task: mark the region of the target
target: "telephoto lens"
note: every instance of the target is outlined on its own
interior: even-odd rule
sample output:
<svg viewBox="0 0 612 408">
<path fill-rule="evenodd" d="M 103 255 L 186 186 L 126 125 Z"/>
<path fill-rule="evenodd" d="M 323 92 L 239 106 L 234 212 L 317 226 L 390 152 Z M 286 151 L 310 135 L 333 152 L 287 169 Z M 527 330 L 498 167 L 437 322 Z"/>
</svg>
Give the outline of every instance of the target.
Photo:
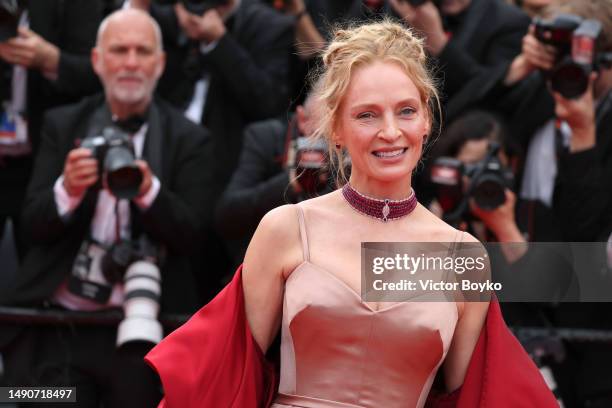
<svg viewBox="0 0 612 408">
<path fill-rule="evenodd" d="M 149 342 L 155 344 L 159 343 L 163 337 L 163 328 L 157 319 L 161 294 L 161 276 L 159 268 L 150 261 L 141 260 L 135 262 L 127 269 L 124 280 L 125 299 L 123 305 L 125 318 L 119 325 L 117 335 L 117 347 L 133 341 Z"/>
</svg>

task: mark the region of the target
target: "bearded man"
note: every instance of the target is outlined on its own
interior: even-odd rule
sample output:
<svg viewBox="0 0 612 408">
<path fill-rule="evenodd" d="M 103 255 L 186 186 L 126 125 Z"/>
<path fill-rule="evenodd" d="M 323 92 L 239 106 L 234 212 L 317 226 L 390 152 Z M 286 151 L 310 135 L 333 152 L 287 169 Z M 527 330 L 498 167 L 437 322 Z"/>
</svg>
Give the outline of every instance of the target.
<svg viewBox="0 0 612 408">
<path fill-rule="evenodd" d="M 211 215 L 211 177 L 208 136 L 205 129 L 188 121 L 181 113 L 152 96 L 164 68 L 165 60 L 159 26 L 146 12 L 126 8 L 112 14 L 100 24 L 96 45 L 91 54 L 92 64 L 104 87 L 104 95 L 88 98 L 77 104 L 52 110 L 46 117 L 41 144 L 23 213 L 24 226 L 32 246 L 15 281 L 0 294 L 0 303 L 92 312 L 123 307 L 126 316 L 119 326 L 80 326 L 24 327 L 2 351 L 9 383 L 54 386 L 78 386 L 77 406 L 98 407 L 101 401 L 108 407 L 150 407 L 160 399 L 159 386 L 141 357 L 164 335 L 156 312 L 190 313 L 198 305 L 189 260 Z M 145 307 L 136 318 L 129 319 L 135 299 Z M 145 283 L 136 290 L 129 285 L 138 279 Z M 139 321 L 143 313 L 149 317 Z"/>
</svg>

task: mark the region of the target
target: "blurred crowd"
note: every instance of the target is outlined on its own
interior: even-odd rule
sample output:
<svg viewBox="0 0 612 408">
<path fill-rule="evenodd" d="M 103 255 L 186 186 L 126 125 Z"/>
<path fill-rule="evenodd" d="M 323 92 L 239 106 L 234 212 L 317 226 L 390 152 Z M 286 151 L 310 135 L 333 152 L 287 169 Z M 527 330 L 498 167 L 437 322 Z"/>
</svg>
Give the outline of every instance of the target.
<svg viewBox="0 0 612 408">
<path fill-rule="evenodd" d="M 161 394 L 156 380 L 141 358 L 166 333 L 155 317 L 160 312 L 190 314 L 213 297 L 232 276 L 262 216 L 275 207 L 331 192 L 351 165 L 340 170 L 329 161 L 328 146 L 310 138 L 316 124 L 316 103 L 309 98 L 312 74 L 321 66 L 319 58 L 333 27 L 390 16 L 421 33 L 443 98 L 438 120 L 413 183 L 420 202 L 451 224 L 489 242 L 609 242 L 609 254 L 598 254 L 612 268 L 612 0 L 130 0 L 0 0 L 0 236 L 10 222 L 18 261 L 18 273 L 9 275 L 0 262 L 0 305 L 91 312 L 122 308 L 125 316 L 119 327 L 27 326 L 0 323 L 0 384 L 79 386 L 79 406 L 154 407 Z M 566 407 L 612 407 L 612 348 L 608 345 L 565 343 L 563 358 L 540 359 L 539 364 L 551 368 L 551 384 Z M 610 303 L 531 303 L 503 304 L 508 325 L 612 329 Z M 564 252 L 549 254 L 545 261 L 526 246 L 518 250 L 501 250 L 497 258 L 514 278 L 554 259 L 555 265 L 541 268 L 542 280 L 563 294 L 579 293 L 572 265 Z"/>
</svg>

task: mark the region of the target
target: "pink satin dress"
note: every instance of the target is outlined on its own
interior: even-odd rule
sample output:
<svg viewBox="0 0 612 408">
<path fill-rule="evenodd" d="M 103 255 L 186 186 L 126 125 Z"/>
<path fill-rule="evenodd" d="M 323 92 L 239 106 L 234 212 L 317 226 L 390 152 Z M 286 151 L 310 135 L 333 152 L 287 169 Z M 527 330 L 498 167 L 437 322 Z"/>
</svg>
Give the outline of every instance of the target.
<svg viewBox="0 0 612 408">
<path fill-rule="evenodd" d="M 448 351 L 457 321 L 457 308 L 455 302 L 399 302 L 378 310 L 373 309 L 348 285 L 330 272 L 310 262 L 306 228 L 302 209 L 297 205 L 305 260 L 291 273 L 286 282 L 283 307 L 280 380 L 279 393 L 271 408 L 301 407 L 306 408 L 392 408 L 423 407 L 436 373 Z"/>
</svg>

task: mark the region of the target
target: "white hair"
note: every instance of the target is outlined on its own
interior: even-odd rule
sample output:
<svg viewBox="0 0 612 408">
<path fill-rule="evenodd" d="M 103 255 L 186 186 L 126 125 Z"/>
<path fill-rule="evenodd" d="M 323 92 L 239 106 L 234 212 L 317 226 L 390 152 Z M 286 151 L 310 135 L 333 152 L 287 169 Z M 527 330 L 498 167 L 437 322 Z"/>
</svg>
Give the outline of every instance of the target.
<svg viewBox="0 0 612 408">
<path fill-rule="evenodd" d="M 105 17 L 99 26 L 97 33 L 96 43 L 96 47 L 100 47 L 102 37 L 107 28 L 109 23 L 113 20 L 118 18 L 125 14 L 141 15 L 146 17 L 153 27 L 156 39 L 158 51 L 163 51 L 163 46 L 161 30 L 157 22 L 146 12 L 142 10 L 134 8 L 128 8 L 126 9 L 120 9 L 112 13 Z"/>
</svg>

